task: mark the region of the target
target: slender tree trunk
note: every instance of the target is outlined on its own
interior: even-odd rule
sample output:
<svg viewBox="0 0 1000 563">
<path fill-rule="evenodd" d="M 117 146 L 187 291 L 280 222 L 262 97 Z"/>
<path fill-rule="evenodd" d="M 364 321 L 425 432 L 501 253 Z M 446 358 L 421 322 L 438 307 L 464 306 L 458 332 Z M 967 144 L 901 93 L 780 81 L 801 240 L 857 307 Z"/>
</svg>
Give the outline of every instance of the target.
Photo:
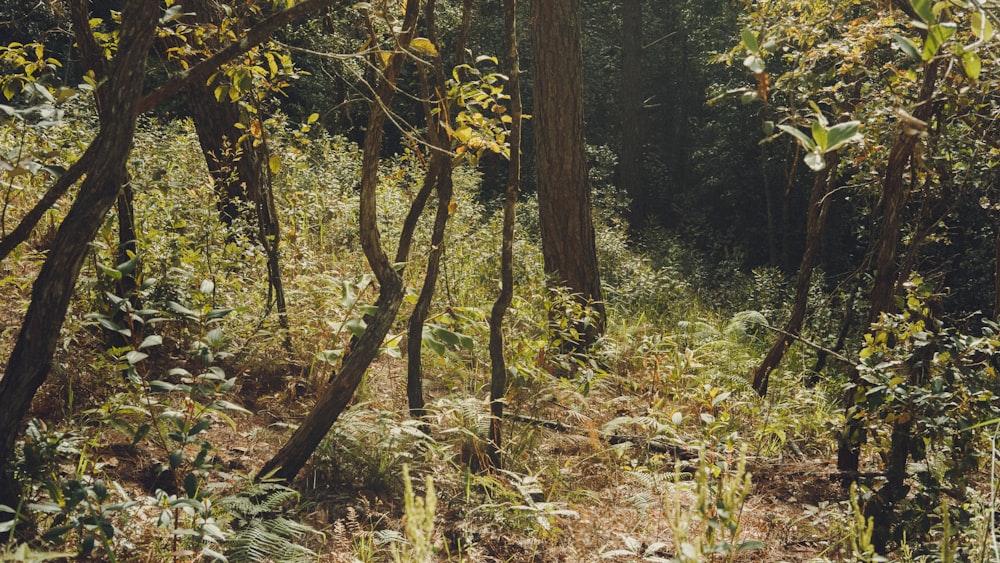
<svg viewBox="0 0 1000 563">
<path fill-rule="evenodd" d="M 506 60 L 512 120 L 509 139 L 510 153 L 507 184 L 505 194 L 501 250 L 501 287 L 500 292 L 492 308 L 489 323 L 490 330 L 489 349 L 491 364 L 490 407 L 491 412 L 488 457 L 493 467 L 502 468 L 502 421 L 507 385 L 507 368 L 504 355 L 503 319 L 512 301 L 514 281 L 513 268 L 513 246 L 517 202 L 520 190 L 521 157 L 520 152 L 522 116 L 523 112 L 520 90 L 520 72 L 517 36 L 517 0 L 504 0 L 505 17 L 504 32 L 506 48 Z"/>
<path fill-rule="evenodd" d="M 754 371 L 753 386 L 760 396 L 766 396 L 770 372 L 779 365 L 788 347 L 799 334 L 805 316 L 812 273 L 818 260 L 826 214 L 828 206 L 825 196 L 829 193 L 839 159 L 839 155 L 833 154 L 828 160 L 827 166 L 816 176 L 810 195 L 807 211 L 807 224 L 806 247 L 800 266 L 796 288 L 796 293 L 791 315 L 782 332 L 775 341 L 766 356 Z"/>
<path fill-rule="evenodd" d="M 431 105 L 431 99 L 438 99 L 439 111 L 448 112 L 447 105 L 439 96 L 447 88 L 443 63 L 439 54 L 433 61 L 434 91 L 436 95 L 432 96 L 426 73 L 422 69 L 420 75 L 425 118 L 432 153 L 425 181 L 425 190 L 431 185 L 435 186 L 438 198 L 437 210 L 432 231 L 431 242 L 423 284 L 408 324 L 407 351 L 407 393 L 410 415 L 416 418 L 423 418 L 426 413 L 423 393 L 422 346 L 424 325 L 430 309 L 440 271 L 440 264 L 444 251 L 444 236 L 449 217 L 453 191 L 452 160 L 449 137 L 441 124 L 441 117 L 436 116 Z M 438 44 L 434 13 L 436 0 L 427 0 L 424 11 L 428 37 L 432 43 Z M 464 44 L 470 25 L 469 21 L 463 20 L 458 44 Z M 471 7 L 467 1 L 463 10 L 463 18 L 471 17 Z"/>
<path fill-rule="evenodd" d="M 262 468 L 259 475 L 264 476 L 271 474 L 290 483 L 302 468 L 351 400 L 367 369 L 375 357 L 394 321 L 402 301 L 404 291 L 402 277 L 384 251 L 377 222 L 376 190 L 379 176 L 378 171 L 386 112 L 393 97 L 396 82 L 406 57 L 405 51 L 412 37 L 419 11 L 419 0 L 407 0 L 402 30 L 397 38 L 398 46 L 385 68 L 377 90 L 377 99 L 372 105 L 364 142 L 359 218 L 360 238 L 365 255 L 380 286 L 376 313 L 370 317 L 364 334 L 356 341 L 344 360 L 340 372 L 332 376 L 329 384 L 321 393 L 316 403 L 286 443 Z M 400 246 L 409 246 L 409 241 L 400 240 Z"/>
<path fill-rule="evenodd" d="M 91 145 L 102 157 L 101 165 L 89 168 L 75 200 L 61 225 L 32 289 L 32 298 L 0 385 L 0 441 L 0 504 L 17 508 L 20 500 L 20 487 L 14 478 L 12 464 L 16 437 L 20 435 L 21 423 L 37 390 L 49 374 L 56 345 L 71 297 L 90 243 L 119 194 L 121 187 L 121 173 L 132 144 L 145 70 L 146 56 L 152 44 L 156 25 L 161 12 L 159 3 L 142 0 L 127 0 L 123 8 L 119 48 L 115 57 L 110 63 L 107 78 L 101 85 L 103 99 L 108 101 L 107 111 L 101 116 L 101 128 Z M 0 520 L 8 517 L 0 513 Z"/>
<path fill-rule="evenodd" d="M 642 0 L 622 0 L 622 70 L 621 95 L 622 131 L 621 152 L 619 160 L 619 172 L 621 187 L 630 198 L 631 220 L 633 228 L 639 228 L 646 217 L 649 209 L 648 197 L 645 193 L 645 186 L 643 170 L 644 140 L 642 125 L 644 100 L 643 93 L 642 52 L 643 4 Z"/>
<path fill-rule="evenodd" d="M 870 297 L 870 308 L 865 327 L 869 327 L 879 319 L 880 315 L 893 309 L 893 298 L 898 280 L 897 255 L 902 216 L 907 198 L 904 183 L 904 176 L 909 166 L 919 136 L 902 127 L 891 148 L 882 182 L 882 225 L 875 248 L 876 270 Z M 847 423 L 839 439 L 838 458 L 838 470 L 855 474 L 859 468 L 860 446 L 864 440 L 864 428 L 862 422 L 854 416 L 854 406 L 858 398 L 857 394 L 863 392 L 856 369 L 851 371 L 851 387 L 845 392 L 844 401 Z M 931 100 L 935 91 L 940 60 L 936 59 L 927 65 L 917 101 L 911 113 L 914 118 L 926 122 L 932 114 L 933 108 Z"/>
<path fill-rule="evenodd" d="M 604 332 L 605 310 L 598 266 L 585 155 L 580 0 L 547 0 L 531 2 L 534 67 L 535 132 L 538 179 L 537 184 L 544 268 L 554 284 L 567 286 L 582 302 L 591 304 L 596 315 L 595 323 L 578 327 L 582 338 L 581 346 L 589 346 Z"/>
</svg>

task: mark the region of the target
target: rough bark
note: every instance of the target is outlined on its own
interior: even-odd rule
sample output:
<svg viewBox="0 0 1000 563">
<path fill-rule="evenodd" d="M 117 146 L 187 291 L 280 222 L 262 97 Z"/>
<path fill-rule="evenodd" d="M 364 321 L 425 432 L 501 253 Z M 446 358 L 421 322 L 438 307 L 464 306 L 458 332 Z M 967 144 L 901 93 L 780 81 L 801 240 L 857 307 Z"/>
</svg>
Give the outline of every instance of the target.
<svg viewBox="0 0 1000 563">
<path fill-rule="evenodd" d="M 141 0 L 128 0 L 123 7 L 119 51 L 110 63 L 107 79 L 100 87 L 108 105 L 101 119 L 101 129 L 90 147 L 103 157 L 101 165 L 88 167 L 77 197 L 62 223 L 32 289 L 32 298 L 0 385 L 0 440 L 0 504 L 17 507 L 20 496 L 20 489 L 12 473 L 12 461 L 15 439 L 20 433 L 21 423 L 37 390 L 47 377 L 70 299 L 89 246 L 107 213 L 118 197 L 121 186 L 120 172 L 123 168 L 132 144 L 145 70 L 146 56 L 152 44 L 156 24 L 161 11 L 158 3 Z"/>
<path fill-rule="evenodd" d="M 649 205 L 644 189 L 643 159 L 644 145 L 644 137 L 642 127 L 644 100 L 642 87 L 642 30 L 643 26 L 642 7 L 642 0 L 622 0 L 622 72 L 621 93 L 622 131 L 621 152 L 619 163 L 620 186 L 631 200 L 631 221 L 634 227 L 638 227 L 645 218 Z"/>
<path fill-rule="evenodd" d="M 517 0 L 504 0 L 505 19 L 504 30 L 507 72 L 509 77 L 510 113 L 512 120 L 509 138 L 510 156 L 505 194 L 501 252 L 501 285 L 500 292 L 492 308 L 489 323 L 490 332 L 489 349 L 491 364 L 490 406 L 491 412 L 490 431 L 487 455 L 491 464 L 497 468 L 502 468 L 502 422 L 507 384 L 507 368 L 504 355 L 503 319 L 512 302 L 514 281 L 513 266 L 513 246 L 516 217 L 516 206 L 520 190 L 521 157 L 520 153 L 522 117 L 523 113 L 520 90 L 520 72 L 516 22 Z"/>
<path fill-rule="evenodd" d="M 580 0 L 548 0 L 531 2 L 534 65 L 535 137 L 538 178 L 537 185 L 544 265 L 545 270 L 555 284 L 566 286 L 583 302 L 592 304 L 597 322 L 580 327 L 583 347 L 590 345 L 603 333 L 605 311 L 598 267 L 585 155 Z"/>
<path fill-rule="evenodd" d="M 254 137 L 236 126 L 246 121 L 239 105 L 226 98 L 221 100 L 216 98 L 213 85 L 195 81 L 187 86 L 187 95 L 199 141 L 215 188 L 220 219 L 228 227 L 241 216 L 255 227 L 257 242 L 265 251 L 268 276 L 268 305 L 276 304 L 280 327 L 286 331 L 285 347 L 290 349 L 291 345 L 288 335 L 288 318 L 280 264 L 280 228 L 273 198 L 272 178 L 269 167 L 270 151 L 266 136 Z M 193 25 L 220 27 L 225 19 L 225 12 L 215 0 L 183 0 L 182 11 L 193 14 Z M 213 51 L 219 51 L 224 48 L 217 39 L 212 39 L 206 47 Z"/>
<path fill-rule="evenodd" d="M 807 211 L 807 225 L 806 246 L 801 262 L 797 280 L 795 297 L 792 312 L 782 331 L 762 361 L 755 370 L 753 376 L 753 387 L 761 397 L 766 395 L 770 372 L 778 366 L 788 348 L 800 331 L 805 316 L 812 273 L 818 261 L 826 212 L 828 208 L 825 197 L 831 189 L 832 174 L 839 162 L 839 157 L 835 154 L 828 158 L 827 166 L 816 176 L 810 195 Z"/>
<path fill-rule="evenodd" d="M 364 253 L 380 286 L 376 313 L 370 317 L 364 334 L 356 341 L 344 360 L 340 372 L 334 375 L 298 428 L 274 457 L 264 464 L 259 475 L 273 474 L 276 478 L 291 482 L 301 469 L 347 406 L 393 323 L 402 301 L 404 290 L 401 276 L 387 256 L 381 242 L 377 221 L 376 190 L 379 177 L 378 170 L 386 113 L 394 94 L 396 81 L 404 62 L 406 49 L 412 37 L 419 9 L 419 0 L 407 0 L 402 31 L 397 38 L 398 47 L 390 58 L 377 87 L 377 98 L 372 106 L 363 146 L 362 176 L 359 209 L 359 230 Z"/>
<path fill-rule="evenodd" d="M 893 298 L 898 280 L 897 256 L 903 212 L 907 199 L 904 177 L 909 167 L 919 136 L 902 127 L 891 147 L 882 181 L 882 221 L 878 239 L 875 246 L 876 270 L 870 296 L 870 307 L 865 327 L 869 327 L 880 318 L 880 314 L 893 310 Z M 852 386 L 846 391 L 843 402 L 847 415 L 847 421 L 838 446 L 838 470 L 849 473 L 856 473 L 859 466 L 860 446 L 864 439 L 864 429 L 860 421 L 852 416 L 857 394 L 860 390 L 857 370 L 852 370 L 851 376 Z M 913 117 L 925 122 L 931 117 L 933 110 L 931 100 L 936 88 L 940 60 L 935 60 L 926 67 L 918 98 L 911 112 Z"/>
</svg>

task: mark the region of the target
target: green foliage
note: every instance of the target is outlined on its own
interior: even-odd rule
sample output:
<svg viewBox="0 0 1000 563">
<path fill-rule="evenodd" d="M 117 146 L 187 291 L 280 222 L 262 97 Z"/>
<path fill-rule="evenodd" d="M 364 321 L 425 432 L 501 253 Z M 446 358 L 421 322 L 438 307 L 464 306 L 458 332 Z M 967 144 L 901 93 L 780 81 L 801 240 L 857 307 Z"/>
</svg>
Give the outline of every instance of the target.
<svg viewBox="0 0 1000 563">
<path fill-rule="evenodd" d="M 905 471 L 909 478 L 902 491 L 880 491 L 904 500 L 895 513 L 881 516 L 891 519 L 894 538 L 905 536 L 911 542 L 941 542 L 931 531 L 945 524 L 944 510 L 956 525 L 967 526 L 971 515 L 966 507 L 953 504 L 946 499 L 965 497 L 972 478 L 988 452 L 983 449 L 983 423 L 1000 418 L 1000 408 L 996 403 L 996 351 L 1000 341 L 995 323 L 985 320 L 979 336 L 966 334 L 954 327 L 946 326 L 935 309 L 939 296 L 934 295 L 931 286 L 917 276 L 909 281 L 901 314 L 884 314 L 865 337 L 866 346 L 860 353 L 862 363 L 858 366 L 861 382 L 856 391 L 858 403 L 851 415 L 863 420 L 877 447 L 886 448 L 881 443 L 889 429 L 893 428 L 893 448 L 900 428 L 905 428 L 910 438 L 902 443 L 911 462 L 897 461 L 906 467 L 895 467 L 888 461 L 888 471 Z"/>
<path fill-rule="evenodd" d="M 407 542 L 404 547 L 400 547 L 393 543 L 391 547 L 392 559 L 397 563 L 430 563 L 434 560 L 434 524 L 437 501 L 433 478 L 428 474 L 425 483 L 425 496 L 421 498 L 415 495 L 411 481 L 408 467 L 405 463 L 402 468 L 402 473 L 404 484 L 404 529 Z"/>
<path fill-rule="evenodd" d="M 313 561 L 318 556 L 315 552 L 295 542 L 309 536 L 322 536 L 322 533 L 309 526 L 288 518 L 285 514 L 299 501 L 299 494 L 292 489 L 279 483 L 269 482 L 265 479 L 260 483 L 248 482 L 236 493 L 220 499 L 215 505 L 215 509 L 228 520 L 227 525 L 233 531 L 223 545 L 225 555 L 230 561 L 247 562 L 285 561 L 290 562 Z"/>
</svg>

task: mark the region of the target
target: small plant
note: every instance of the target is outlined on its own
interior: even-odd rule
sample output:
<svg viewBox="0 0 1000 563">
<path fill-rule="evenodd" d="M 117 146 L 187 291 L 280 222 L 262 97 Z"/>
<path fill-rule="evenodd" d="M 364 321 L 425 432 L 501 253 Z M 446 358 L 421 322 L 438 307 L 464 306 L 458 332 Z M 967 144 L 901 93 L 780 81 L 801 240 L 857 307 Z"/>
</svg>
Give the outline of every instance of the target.
<svg viewBox="0 0 1000 563">
<path fill-rule="evenodd" d="M 751 489 L 751 475 L 746 469 L 746 451 L 742 451 L 734 469 L 724 461 L 709 463 L 704 445 L 700 450 L 698 464 L 691 481 L 686 481 L 678 465 L 674 475 L 674 490 L 667 507 L 668 523 L 673 534 L 673 557 L 669 559 L 658 555 L 670 545 L 665 542 L 656 542 L 647 546 L 631 537 L 625 537 L 626 549 L 614 550 L 603 553 L 602 558 L 635 557 L 653 563 L 699 563 L 703 561 L 714 561 L 717 555 L 722 555 L 725 561 L 733 562 L 739 553 L 764 548 L 765 544 L 756 540 L 741 541 L 742 530 L 740 520 L 743 504 Z M 688 490 L 693 498 L 681 500 L 681 492 Z"/>
<path fill-rule="evenodd" d="M 322 533 L 309 526 L 283 516 L 289 506 L 298 502 L 299 496 L 296 491 L 279 483 L 264 480 L 260 483 L 249 483 L 235 494 L 223 498 L 214 505 L 221 517 L 230 519 L 227 526 L 233 531 L 223 545 L 227 557 L 232 561 L 260 562 L 273 561 L 294 562 L 315 560 L 317 553 L 295 542 L 308 535 L 322 536 Z"/>
<path fill-rule="evenodd" d="M 99 544 L 110 561 L 117 561 L 113 545 L 118 531 L 114 519 L 121 513 L 126 512 L 139 503 L 133 500 L 119 501 L 128 497 L 117 484 L 88 473 L 92 463 L 81 446 L 82 438 L 71 433 L 49 431 L 42 422 L 33 419 L 28 425 L 17 472 L 38 486 L 38 491 L 31 495 L 40 497 L 37 501 L 26 503 L 25 508 L 39 519 L 42 529 L 41 539 L 51 545 L 62 546 L 72 541 L 80 556 L 91 556 Z"/>
<path fill-rule="evenodd" d="M 404 485 L 404 501 L 405 505 L 404 530 L 406 541 L 400 548 L 398 543 L 392 543 L 391 550 L 393 560 L 397 563 L 429 563 L 434 561 L 434 523 L 437 504 L 437 498 L 432 477 L 428 475 L 425 482 L 426 492 L 423 498 L 415 495 L 409 473 L 408 465 L 404 464 L 402 470 Z"/>
</svg>

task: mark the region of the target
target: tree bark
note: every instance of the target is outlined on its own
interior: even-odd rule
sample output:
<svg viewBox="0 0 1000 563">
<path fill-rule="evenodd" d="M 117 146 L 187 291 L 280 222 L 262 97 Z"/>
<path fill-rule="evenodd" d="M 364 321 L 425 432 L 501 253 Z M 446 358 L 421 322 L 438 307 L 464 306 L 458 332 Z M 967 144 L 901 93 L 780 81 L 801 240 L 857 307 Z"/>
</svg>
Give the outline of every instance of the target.
<svg viewBox="0 0 1000 563">
<path fill-rule="evenodd" d="M 770 372 L 779 365 L 789 346 L 799 334 L 805 316 L 812 273 L 818 261 L 823 229 L 828 206 L 825 198 L 831 188 L 833 173 L 839 162 L 839 156 L 835 153 L 828 159 L 827 166 L 816 176 L 810 195 L 807 211 L 807 224 L 806 247 L 801 262 L 796 287 L 796 292 L 792 312 L 783 330 L 753 374 L 753 387 L 761 397 L 766 396 Z"/>
<path fill-rule="evenodd" d="M 875 248 L 876 260 L 876 271 L 870 295 L 870 307 L 865 327 L 869 327 L 879 319 L 880 315 L 893 309 L 893 298 L 898 279 L 897 255 L 902 216 L 907 199 L 904 183 L 904 176 L 910 164 L 919 136 L 902 127 L 891 147 L 882 183 L 882 224 Z M 864 429 L 862 423 L 853 416 L 853 408 L 861 388 L 857 370 L 851 370 L 851 385 L 845 393 L 844 404 L 847 422 L 839 440 L 838 453 L 838 469 L 844 472 L 856 473 L 859 467 L 860 447 L 864 440 Z M 926 122 L 933 113 L 932 97 L 935 92 L 940 59 L 936 59 L 927 65 L 917 101 L 911 113 L 914 118 Z"/>
<path fill-rule="evenodd" d="M 297 429 L 275 456 L 265 463 L 258 475 L 262 477 L 270 475 L 288 482 L 293 480 L 347 406 L 393 323 L 402 301 L 404 291 L 402 277 L 384 251 L 377 222 L 376 190 L 379 178 L 378 171 L 385 117 L 395 90 L 395 85 L 406 56 L 405 51 L 412 37 L 419 10 L 419 0 L 407 0 L 402 30 L 397 39 L 398 45 L 385 68 L 378 86 L 377 97 L 372 106 L 364 141 L 359 217 L 361 243 L 366 257 L 380 286 L 376 313 L 369 318 L 365 332 L 354 344 L 344 360 L 340 372 L 332 376 L 328 386 L 324 388 L 313 407 Z M 409 245 L 409 241 L 400 241 L 400 246 Z"/>
<path fill-rule="evenodd" d="M 642 128 L 644 100 L 643 91 L 642 54 L 643 4 L 642 0 L 623 0 L 621 17 L 622 21 L 622 73 L 621 92 L 622 130 L 621 153 L 619 159 L 619 175 L 622 189 L 630 197 L 631 221 L 633 228 L 638 228 L 646 217 L 649 207 L 644 188 L 643 159 L 645 137 Z"/>
<path fill-rule="evenodd" d="M 504 32 L 506 47 L 506 60 L 512 119 L 509 138 L 510 150 L 507 184 L 505 194 L 501 250 L 501 287 L 500 292 L 492 308 L 489 323 L 490 332 L 489 349 L 491 364 L 490 406 L 491 416 L 487 456 L 493 467 L 502 468 L 502 422 L 507 386 L 507 367 L 504 355 L 503 319 L 512 302 L 514 281 L 513 266 L 513 246 L 517 202 L 520 190 L 521 157 L 520 153 L 522 117 L 523 113 L 520 90 L 520 72 L 517 36 L 517 0 L 504 0 L 505 17 Z"/>
<path fill-rule="evenodd" d="M 416 418 L 423 418 L 426 414 L 423 394 L 422 347 L 423 330 L 431 305 L 440 271 L 440 264 L 445 248 L 444 239 L 453 194 L 452 157 L 449 137 L 441 125 L 441 118 L 437 117 L 431 105 L 432 95 L 426 72 L 421 71 L 421 83 L 425 120 L 427 124 L 431 156 L 424 186 L 434 184 L 438 200 L 424 280 L 408 324 L 407 351 L 407 392 L 410 414 Z M 432 43 L 438 44 L 434 16 L 435 0 L 427 0 L 424 11 L 428 37 Z M 445 92 L 446 84 L 444 68 L 440 55 L 433 59 L 434 93 Z M 467 33 L 470 21 L 462 21 L 462 34 Z M 468 5 L 463 11 L 463 18 L 469 18 L 471 12 Z M 448 111 L 447 105 L 439 99 L 440 111 Z M 463 45 L 467 39 L 461 34 L 458 43 Z"/>
<path fill-rule="evenodd" d="M 118 197 L 121 186 L 120 175 L 132 145 L 145 70 L 146 56 L 152 44 L 156 25 L 161 11 L 158 3 L 141 0 L 128 0 L 123 7 L 119 49 L 110 64 L 107 79 L 100 87 L 103 91 L 99 95 L 109 102 L 101 118 L 101 129 L 91 145 L 102 158 L 101 164 L 88 167 L 77 197 L 59 228 L 49 253 L 33 286 L 30 304 L 0 385 L 0 440 L 0 504 L 17 507 L 20 499 L 20 487 L 14 479 L 12 464 L 16 437 L 20 434 L 21 423 L 37 390 L 47 377 L 70 299 L 89 246 L 107 213 Z"/>
<path fill-rule="evenodd" d="M 269 169 L 270 149 L 264 132 L 258 136 L 248 133 L 253 127 L 239 129 L 236 124 L 247 125 L 248 120 L 238 104 L 227 98 L 221 100 L 216 97 L 213 86 L 201 81 L 188 84 L 187 95 L 199 141 L 215 188 L 220 219 L 229 228 L 240 216 L 254 226 L 257 240 L 265 252 L 268 277 L 268 306 L 275 303 L 281 328 L 285 330 L 285 347 L 290 350 L 291 346 L 286 302 L 281 275 L 280 258 L 280 227 L 273 199 L 272 177 Z M 194 14 L 193 25 L 221 27 L 225 19 L 223 8 L 213 0 L 184 0 L 182 10 Z M 206 46 L 212 51 L 221 51 L 223 47 L 218 39 L 214 38 Z"/>
<path fill-rule="evenodd" d="M 566 286 L 583 302 L 591 305 L 596 315 L 595 323 L 580 327 L 583 347 L 589 346 L 604 332 L 605 310 L 597 259 L 585 154 L 580 0 L 547 0 L 531 2 L 534 67 L 535 131 L 538 178 L 537 184 L 544 266 L 553 283 Z"/>
</svg>

